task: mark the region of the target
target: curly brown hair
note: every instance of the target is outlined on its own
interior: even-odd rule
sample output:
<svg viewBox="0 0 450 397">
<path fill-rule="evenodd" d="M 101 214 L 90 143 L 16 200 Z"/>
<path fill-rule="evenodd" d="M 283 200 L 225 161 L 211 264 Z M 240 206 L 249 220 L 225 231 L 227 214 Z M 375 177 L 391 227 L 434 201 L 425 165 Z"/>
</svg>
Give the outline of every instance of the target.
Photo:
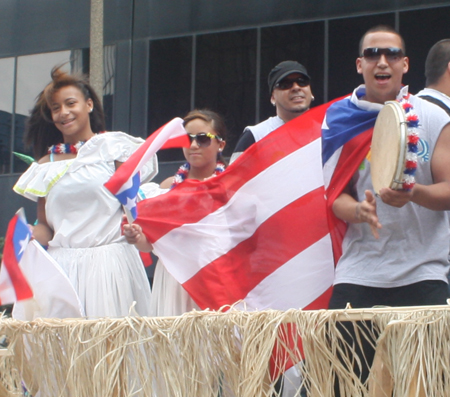
<svg viewBox="0 0 450 397">
<path fill-rule="evenodd" d="M 105 119 L 101 103 L 97 95 L 89 83 L 87 77 L 81 74 L 69 74 L 61 70 L 61 66 L 55 66 L 51 72 L 51 81 L 37 97 L 34 106 L 26 123 L 24 141 L 26 146 L 33 149 L 34 158 L 40 158 L 47 154 L 49 146 L 63 142 L 63 138 L 62 133 L 58 130 L 53 122 L 50 109 L 49 104 L 53 95 L 60 89 L 67 86 L 73 86 L 79 89 L 84 96 L 85 100 L 91 99 L 94 105 L 93 110 L 89 115 L 91 128 L 94 133 L 105 131 Z"/>
</svg>

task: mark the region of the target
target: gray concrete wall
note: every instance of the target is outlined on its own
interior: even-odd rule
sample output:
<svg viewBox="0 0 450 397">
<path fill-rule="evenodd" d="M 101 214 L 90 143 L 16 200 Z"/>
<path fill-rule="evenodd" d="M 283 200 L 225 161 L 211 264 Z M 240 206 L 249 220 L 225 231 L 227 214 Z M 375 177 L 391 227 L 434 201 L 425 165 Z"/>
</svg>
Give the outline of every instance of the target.
<svg viewBox="0 0 450 397">
<path fill-rule="evenodd" d="M 344 17 L 405 10 L 417 8 L 427 8 L 450 4 L 448 0 L 363 0 L 359 1 L 351 0 L 222 0 L 173 0 L 165 2 L 158 0 L 135 0 L 136 17 L 134 34 L 136 38 L 148 37 L 152 38 L 176 36 L 192 33 L 196 33 L 263 26 L 286 24 L 298 22 L 339 18 Z"/>
<path fill-rule="evenodd" d="M 436 7 L 450 5 L 450 0 L 360 0 L 313 0 L 175 0 L 165 1 L 157 0 L 104 0 L 105 44 L 113 44 L 121 41 L 167 37 L 206 32 L 285 24 L 305 21 L 329 19 L 368 14 Z M 27 0 L 13 1 L 0 1 L 0 57 L 11 56 L 89 47 L 90 15 L 90 0 L 69 1 L 65 0 Z"/>
</svg>

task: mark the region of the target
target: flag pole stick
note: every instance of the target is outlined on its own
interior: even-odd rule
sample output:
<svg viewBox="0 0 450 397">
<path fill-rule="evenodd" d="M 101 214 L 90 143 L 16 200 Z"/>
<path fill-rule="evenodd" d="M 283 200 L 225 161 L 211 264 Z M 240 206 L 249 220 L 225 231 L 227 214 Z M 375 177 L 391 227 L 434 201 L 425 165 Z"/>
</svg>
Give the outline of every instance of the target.
<svg viewBox="0 0 450 397">
<path fill-rule="evenodd" d="M 124 205 L 122 206 L 125 214 L 128 221 L 128 224 L 132 224 L 134 220 L 130 210 L 126 207 Z"/>
</svg>

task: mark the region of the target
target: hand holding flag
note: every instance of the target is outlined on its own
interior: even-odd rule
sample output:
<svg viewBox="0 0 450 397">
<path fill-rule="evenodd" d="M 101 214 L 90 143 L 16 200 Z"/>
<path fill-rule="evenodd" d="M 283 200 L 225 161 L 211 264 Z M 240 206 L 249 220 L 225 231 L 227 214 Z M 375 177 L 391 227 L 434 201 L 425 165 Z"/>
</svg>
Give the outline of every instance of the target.
<svg viewBox="0 0 450 397">
<path fill-rule="evenodd" d="M 140 148 L 133 153 L 127 161 L 123 163 L 105 185 L 108 190 L 117 197 L 124 207 L 128 220 L 130 223 L 137 217 L 136 206 L 136 199 L 140 184 L 140 179 L 139 172 L 143 166 L 159 149 L 163 149 L 181 147 L 189 147 L 189 139 L 183 126 L 183 120 L 180 118 L 175 118 L 150 135 Z"/>
</svg>

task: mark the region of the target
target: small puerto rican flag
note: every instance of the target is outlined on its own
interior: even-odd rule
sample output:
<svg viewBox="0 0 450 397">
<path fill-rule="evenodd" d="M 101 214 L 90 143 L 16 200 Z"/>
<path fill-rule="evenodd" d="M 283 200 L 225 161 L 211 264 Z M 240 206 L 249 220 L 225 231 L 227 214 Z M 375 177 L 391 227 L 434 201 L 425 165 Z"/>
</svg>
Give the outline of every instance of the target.
<svg viewBox="0 0 450 397">
<path fill-rule="evenodd" d="M 139 172 L 145 163 L 149 161 L 154 154 L 160 149 L 189 147 L 189 139 L 183 125 L 183 119 L 179 118 L 175 118 L 150 135 L 144 143 L 132 154 L 128 160 L 123 163 L 105 185 L 110 192 L 115 195 L 124 207 L 129 223 L 135 220 L 137 216 L 136 205 L 137 194 L 139 190 L 140 182 L 140 177 Z"/>
<path fill-rule="evenodd" d="M 14 303 L 18 301 L 29 299 L 33 297 L 33 293 L 28 282 L 21 269 L 19 264 L 23 254 L 31 238 L 31 232 L 26 221 L 23 209 L 20 209 L 11 220 L 8 226 L 3 253 L 3 258 L 0 273 L 0 304 L 2 305 Z"/>
</svg>

